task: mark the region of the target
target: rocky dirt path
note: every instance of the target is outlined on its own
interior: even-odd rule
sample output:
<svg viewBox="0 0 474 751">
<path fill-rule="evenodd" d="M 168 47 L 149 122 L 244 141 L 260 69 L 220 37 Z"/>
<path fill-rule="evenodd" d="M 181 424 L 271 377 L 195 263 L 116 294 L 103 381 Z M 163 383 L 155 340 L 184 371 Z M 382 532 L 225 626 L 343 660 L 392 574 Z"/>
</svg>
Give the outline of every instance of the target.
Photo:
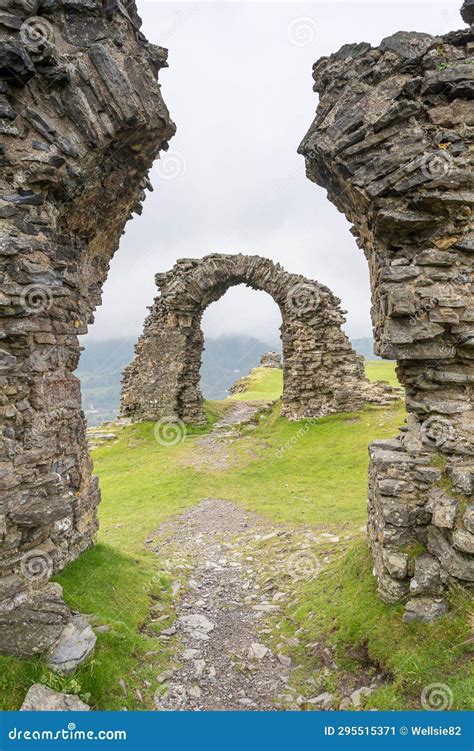
<svg viewBox="0 0 474 751">
<path fill-rule="evenodd" d="M 273 654 L 261 641 L 260 631 L 266 615 L 279 611 L 278 598 L 259 589 L 251 562 L 242 551 L 243 537 L 253 536 L 261 539 L 269 534 L 266 526 L 259 517 L 222 500 L 204 500 L 178 519 L 163 525 L 152 545 L 161 558 L 172 560 L 175 573 L 187 566 L 192 567 L 186 590 L 177 607 L 177 622 L 169 631 L 179 639 L 177 659 L 181 666 L 159 677 L 163 682 L 163 693 L 157 691 L 157 709 L 202 709 L 207 710 L 274 709 L 280 695 L 287 690 L 292 661 L 286 656 Z"/>
<path fill-rule="evenodd" d="M 196 440 L 195 449 L 183 458 L 183 465 L 200 469 L 204 468 L 222 470 L 229 468 L 235 459 L 231 450 L 231 444 L 239 438 L 239 426 L 250 423 L 252 417 L 266 406 L 265 402 L 253 402 L 237 401 L 214 426 L 212 431 Z"/>
<path fill-rule="evenodd" d="M 332 652 L 321 642 L 310 643 L 301 627 L 292 637 L 285 636 L 282 623 L 293 603 L 300 602 L 298 591 L 310 578 L 323 575 L 327 562 L 343 553 L 352 535 L 348 533 L 341 538 L 327 531 L 302 528 L 295 530 L 269 524 L 266 520 L 226 500 L 205 499 L 181 516 L 167 522 L 147 540 L 148 546 L 159 555 L 162 564 L 172 577 L 176 604 L 174 624 L 161 632 L 160 638 L 174 649 L 172 668 L 158 676 L 159 687 L 155 694 L 155 705 L 157 710 L 260 710 L 348 708 L 360 706 L 382 679 L 371 670 L 348 677 L 343 695 L 336 696 L 324 690 L 327 680 L 338 668 Z M 290 653 L 300 645 L 316 657 L 321 669 L 302 676 L 301 666 L 293 662 Z M 292 684 L 292 671 L 298 671 L 298 691 Z M 168 620 L 170 616 L 163 614 L 157 620 Z M 315 614 L 308 613 L 308 623 Z"/>
<path fill-rule="evenodd" d="M 242 401 L 238 401 L 231 407 L 215 425 L 214 428 L 217 429 L 231 425 L 233 425 L 244 422 L 248 422 L 262 407 L 265 403 L 261 402 L 263 404 Z"/>
<path fill-rule="evenodd" d="M 373 673 L 350 678 L 343 696 L 335 696 L 323 690 L 327 679 L 338 667 L 330 650 L 322 642 L 308 643 L 302 627 L 292 636 L 284 636 L 283 622 L 292 604 L 299 602 L 299 589 L 311 578 L 323 575 L 327 563 L 336 556 L 342 555 L 357 531 L 346 531 L 340 534 L 321 528 L 279 526 L 227 500 L 204 499 L 181 516 L 169 520 L 146 539 L 147 546 L 157 554 L 163 567 L 171 577 L 175 608 L 174 623 L 161 631 L 159 638 L 173 650 L 172 668 L 159 675 L 155 702 L 156 710 L 257 710 L 346 708 L 359 705 L 372 691 L 380 677 L 374 680 Z M 250 419 L 260 407 L 239 401 L 226 414 L 211 433 L 199 439 L 194 450 L 194 461 L 209 461 L 218 455 L 218 467 L 222 466 L 220 448 L 238 439 L 239 433 L 234 426 Z M 301 675 L 302 667 L 293 662 L 290 654 L 300 645 L 317 657 L 321 667 L 319 674 Z M 169 614 L 158 611 L 151 625 L 169 620 Z M 291 684 L 294 670 L 298 673 L 298 690 Z M 308 613 L 308 623 L 315 614 Z"/>
</svg>

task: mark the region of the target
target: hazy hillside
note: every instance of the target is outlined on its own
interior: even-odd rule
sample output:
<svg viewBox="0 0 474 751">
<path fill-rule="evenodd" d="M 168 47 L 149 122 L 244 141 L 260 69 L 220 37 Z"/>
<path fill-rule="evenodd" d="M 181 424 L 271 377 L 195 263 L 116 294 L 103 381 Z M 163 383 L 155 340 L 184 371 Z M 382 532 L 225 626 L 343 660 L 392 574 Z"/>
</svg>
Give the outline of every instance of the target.
<svg viewBox="0 0 474 751">
<path fill-rule="evenodd" d="M 120 399 L 120 387 L 123 368 L 133 359 L 135 337 L 104 341 L 89 341 L 81 356 L 79 367 L 75 374 L 81 379 L 82 400 L 83 406 L 89 425 L 96 425 L 116 417 Z"/>
<path fill-rule="evenodd" d="M 201 388 L 205 397 L 209 399 L 220 399 L 228 396 L 228 390 L 234 382 L 246 374 L 259 363 L 261 356 L 270 350 L 281 349 L 280 343 L 270 343 L 242 335 L 243 336 L 232 336 L 206 340 L 201 371 Z"/>
<path fill-rule="evenodd" d="M 365 337 L 363 338 L 356 338 L 351 340 L 352 345 L 359 354 L 363 355 L 365 359 L 370 360 L 380 360 L 381 358 L 374 354 L 374 341 L 372 337 Z"/>
<path fill-rule="evenodd" d="M 124 368 L 133 358 L 135 338 L 125 337 L 120 339 L 88 342 L 81 356 L 80 364 L 76 374 L 80 378 L 83 398 L 83 406 L 89 425 L 93 426 L 115 418 L 118 412 L 122 372 Z M 270 350 L 281 350 L 280 342 L 265 342 L 249 336 L 222 336 L 216 339 L 206 339 L 201 372 L 201 386 L 204 396 L 209 399 L 221 399 L 227 396 L 228 390 L 235 381 L 247 374 L 259 363 L 261 355 Z M 372 337 L 353 340 L 354 348 L 367 359 L 374 359 Z"/>
</svg>

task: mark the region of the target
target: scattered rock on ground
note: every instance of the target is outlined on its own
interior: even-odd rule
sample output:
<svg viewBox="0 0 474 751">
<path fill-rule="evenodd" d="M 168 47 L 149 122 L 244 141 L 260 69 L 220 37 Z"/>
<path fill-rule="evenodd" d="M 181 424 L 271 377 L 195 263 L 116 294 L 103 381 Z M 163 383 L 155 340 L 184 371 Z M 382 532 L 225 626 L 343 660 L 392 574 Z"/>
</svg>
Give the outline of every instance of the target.
<svg viewBox="0 0 474 751">
<path fill-rule="evenodd" d="M 361 687 L 350 694 L 350 699 L 354 707 L 360 708 L 366 698 L 372 693 L 373 693 L 373 689 L 369 687 Z"/>
<path fill-rule="evenodd" d="M 75 615 L 72 619 L 65 627 L 61 635 L 58 640 L 49 651 L 46 656 L 46 662 L 49 668 L 57 672 L 67 675 L 72 674 L 79 664 L 83 662 L 90 656 L 94 649 L 96 642 L 96 636 L 89 623 L 82 615 Z"/>
<path fill-rule="evenodd" d="M 74 695 L 57 692 L 41 684 L 33 684 L 30 688 L 21 707 L 21 711 L 86 711 L 91 710 L 89 706 Z"/>
<path fill-rule="evenodd" d="M 325 692 L 311 699 L 307 700 L 307 704 L 313 705 L 322 709 L 329 709 L 333 705 L 334 701 L 334 695 L 327 692 Z"/>
</svg>

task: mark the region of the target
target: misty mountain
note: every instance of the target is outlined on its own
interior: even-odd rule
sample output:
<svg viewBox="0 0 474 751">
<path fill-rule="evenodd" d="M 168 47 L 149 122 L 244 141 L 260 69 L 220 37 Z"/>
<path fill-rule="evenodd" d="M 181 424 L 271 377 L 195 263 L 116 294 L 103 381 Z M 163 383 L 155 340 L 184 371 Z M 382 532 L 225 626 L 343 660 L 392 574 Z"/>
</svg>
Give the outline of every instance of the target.
<svg viewBox="0 0 474 751">
<path fill-rule="evenodd" d="M 374 354 L 374 341 L 372 337 L 365 337 L 363 338 L 356 338 L 351 340 L 351 343 L 356 352 L 361 355 L 368 360 L 378 360 L 383 359 L 378 356 Z"/>
</svg>

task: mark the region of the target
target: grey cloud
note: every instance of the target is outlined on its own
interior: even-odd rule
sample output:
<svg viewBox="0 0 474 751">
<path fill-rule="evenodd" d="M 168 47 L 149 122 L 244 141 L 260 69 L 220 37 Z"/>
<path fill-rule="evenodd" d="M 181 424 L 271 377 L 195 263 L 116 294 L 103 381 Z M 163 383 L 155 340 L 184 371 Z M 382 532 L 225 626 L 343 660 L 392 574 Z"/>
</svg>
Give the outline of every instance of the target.
<svg viewBox="0 0 474 751">
<path fill-rule="evenodd" d="M 403 28 L 421 30 L 437 34 L 462 26 L 458 11 L 459 3 L 284 3 L 164 3 L 138 0 L 139 11 L 143 19 L 143 31 L 152 42 L 169 46 L 169 68 L 161 71 L 162 91 L 178 129 L 169 149 L 179 153 L 185 168 L 174 180 L 160 177 L 160 167 L 151 170 L 154 192 L 148 195 L 142 216 L 129 223 L 104 289 L 103 302 L 88 336 L 93 340 L 139 334 L 155 292 L 153 277 L 157 271 L 169 269 L 179 257 L 202 256 L 212 252 L 259 253 L 283 264 L 285 268 L 326 283 L 342 300 L 343 307 L 348 310 L 346 329 L 350 336 L 370 335 L 370 295 L 366 260 L 350 234 L 347 220 L 327 201 L 325 192 L 305 179 L 303 159 L 295 152 L 313 117 L 317 101 L 312 89 L 311 66 L 319 56 L 329 54 L 347 42 L 365 40 L 377 45 L 383 37 Z M 272 339 L 281 323 L 276 305 L 264 295 L 239 288 L 229 292 L 209 309 L 204 321 L 206 334 L 249 333 Z M 287 35 L 290 22 L 299 17 L 314 19 L 314 39 L 305 45 L 292 44 Z"/>
</svg>

